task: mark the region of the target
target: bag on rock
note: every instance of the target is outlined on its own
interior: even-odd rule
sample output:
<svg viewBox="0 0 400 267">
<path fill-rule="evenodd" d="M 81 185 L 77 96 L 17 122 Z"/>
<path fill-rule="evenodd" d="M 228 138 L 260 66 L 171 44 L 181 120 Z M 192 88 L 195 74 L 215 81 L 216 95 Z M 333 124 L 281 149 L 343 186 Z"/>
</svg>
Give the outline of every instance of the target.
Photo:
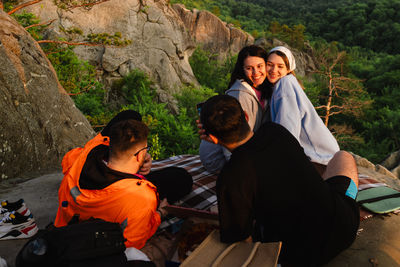
<svg viewBox="0 0 400 267">
<path fill-rule="evenodd" d="M 45 230 L 39 230 L 38 234 L 31 238 L 18 253 L 16 260 L 16 267 L 23 267 L 28 266 L 32 267 L 41 266 L 51 266 L 68 267 L 111 266 L 115 267 L 124 266 L 129 266 L 124 252 L 125 249 L 123 233 L 119 224 L 109 222 L 99 219 L 94 219 L 73 224 L 63 227 L 56 228 L 52 225 L 48 226 Z"/>
</svg>

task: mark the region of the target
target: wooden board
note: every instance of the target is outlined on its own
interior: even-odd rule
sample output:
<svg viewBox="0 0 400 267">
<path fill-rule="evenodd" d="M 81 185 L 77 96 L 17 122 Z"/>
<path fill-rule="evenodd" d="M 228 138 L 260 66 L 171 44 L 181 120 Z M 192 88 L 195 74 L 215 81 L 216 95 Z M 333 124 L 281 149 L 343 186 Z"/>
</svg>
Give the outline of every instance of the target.
<svg viewBox="0 0 400 267">
<path fill-rule="evenodd" d="M 244 241 L 236 243 L 231 250 L 227 249 L 231 244 L 220 243 L 219 231 L 214 230 L 194 251 L 189 257 L 182 262 L 180 266 L 183 267 L 196 267 L 213 266 L 217 260 L 219 262 L 218 267 L 240 267 L 250 258 L 250 262 L 248 267 L 276 267 L 281 247 L 281 242 L 262 243 L 257 245 L 257 249 L 254 249 L 256 243 L 249 243 Z M 252 251 L 254 251 L 254 257 L 251 257 Z M 225 254 L 225 256 L 220 256 Z"/>
<path fill-rule="evenodd" d="M 167 213 L 169 213 L 177 217 L 184 218 L 191 217 L 206 218 L 204 219 L 218 220 L 218 213 L 202 210 L 191 208 L 187 208 L 173 205 L 169 205 L 164 208 L 169 212 Z"/>
</svg>

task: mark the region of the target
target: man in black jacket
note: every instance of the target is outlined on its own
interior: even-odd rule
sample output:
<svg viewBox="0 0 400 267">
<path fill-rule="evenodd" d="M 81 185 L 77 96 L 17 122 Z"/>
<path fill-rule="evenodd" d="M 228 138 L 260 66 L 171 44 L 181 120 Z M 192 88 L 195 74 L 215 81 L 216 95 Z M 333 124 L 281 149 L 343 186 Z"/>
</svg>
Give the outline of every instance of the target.
<svg viewBox="0 0 400 267">
<path fill-rule="evenodd" d="M 328 164 L 326 172 L 321 177 L 314 168 L 296 139 L 282 126 L 272 123 L 266 123 L 254 134 L 250 130 L 246 120 L 246 116 L 236 98 L 225 95 L 211 97 L 202 107 L 201 120 L 203 127 L 213 142 L 224 146 L 233 153 L 219 175 L 217 182 L 217 192 L 220 221 L 221 241 L 229 243 L 248 239 L 263 242 L 282 241 L 281 263 L 287 263 L 298 266 L 316 266 L 327 262 L 353 243 L 359 224 L 359 211 L 355 201 L 358 185 L 357 167 L 353 158 L 348 152 L 339 151 Z"/>
</svg>

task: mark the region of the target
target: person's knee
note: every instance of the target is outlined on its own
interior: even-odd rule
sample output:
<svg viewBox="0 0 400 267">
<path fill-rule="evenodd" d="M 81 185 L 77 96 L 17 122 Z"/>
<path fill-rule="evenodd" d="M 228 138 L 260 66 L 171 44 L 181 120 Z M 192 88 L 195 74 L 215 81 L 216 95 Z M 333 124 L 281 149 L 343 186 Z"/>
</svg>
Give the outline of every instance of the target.
<svg viewBox="0 0 400 267">
<path fill-rule="evenodd" d="M 348 175 L 347 176 L 353 180 L 358 188 L 358 171 L 355 159 L 354 159 L 353 155 L 346 151 L 338 151 L 335 155 L 335 157 L 337 153 L 338 155 L 341 159 L 340 164 L 341 162 L 342 167 L 345 168 L 348 173 Z"/>
<path fill-rule="evenodd" d="M 169 167 L 152 172 L 148 175 L 148 180 L 154 184 L 157 188 L 159 193 L 160 199 L 167 198 L 168 202 L 172 204 L 183 197 L 188 194 L 192 191 L 193 179 L 191 175 L 184 168 L 176 167 Z"/>
<path fill-rule="evenodd" d="M 354 158 L 353 155 L 346 151 L 342 150 L 336 152 L 334 156 L 328 164 L 331 163 L 331 165 L 335 165 L 336 169 L 338 167 L 344 167 L 348 168 L 351 167 L 356 168 L 356 163 Z"/>
<path fill-rule="evenodd" d="M 181 186 L 180 188 L 181 188 L 182 197 L 188 194 L 192 191 L 193 181 L 193 179 L 189 172 L 187 172 L 184 168 L 180 168 L 175 171 L 178 173 L 179 173 L 179 182 Z"/>
<path fill-rule="evenodd" d="M 354 159 L 354 157 L 348 152 L 343 150 L 339 150 L 341 151 L 336 152 L 334 156 L 334 158 L 336 157 L 340 157 L 347 160 L 355 162 Z"/>
<path fill-rule="evenodd" d="M 346 176 L 350 178 L 358 185 L 358 172 L 356 163 L 354 158 L 349 152 L 343 151 L 338 151 L 330 161 L 328 164 L 327 168 L 323 176 L 324 180 L 334 176 L 341 175 Z"/>
</svg>

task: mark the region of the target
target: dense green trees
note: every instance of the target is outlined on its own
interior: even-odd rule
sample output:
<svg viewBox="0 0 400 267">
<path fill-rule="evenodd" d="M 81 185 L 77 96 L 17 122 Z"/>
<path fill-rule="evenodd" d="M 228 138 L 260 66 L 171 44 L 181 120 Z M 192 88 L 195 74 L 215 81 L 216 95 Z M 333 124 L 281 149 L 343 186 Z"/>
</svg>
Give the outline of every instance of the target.
<svg viewBox="0 0 400 267">
<path fill-rule="evenodd" d="M 367 1 L 364 3 L 359 3 L 335 9 L 328 9 L 325 13 L 324 19 L 316 22 L 315 29 L 309 33 L 313 35 L 322 37 L 329 41 L 338 41 L 349 46 L 359 46 L 370 49 L 374 51 L 385 52 L 393 54 L 400 52 L 399 46 L 400 38 L 400 0 L 381 0 L 379 1 Z"/>
<path fill-rule="evenodd" d="M 356 75 L 364 80 L 365 87 L 374 101 L 371 108 L 366 114 L 364 120 L 360 121 L 355 124 L 356 129 L 362 134 L 369 149 L 369 157 L 376 161 L 382 160 L 387 154 L 400 148 L 400 78 L 400 55 L 374 54 L 370 53 L 363 57 L 359 56 L 358 60 L 354 60 L 351 64 L 351 69 Z"/>
<path fill-rule="evenodd" d="M 189 8 L 206 9 L 212 11 L 218 8 L 218 16 L 223 20 L 228 22 L 239 21 L 242 29 L 250 33 L 255 30 L 262 36 L 269 34 L 269 26 L 271 22 L 276 21 L 291 28 L 295 25 L 305 25 L 305 35 L 312 39 L 314 37 L 322 37 L 328 41 L 338 41 L 348 46 L 360 46 L 378 52 L 385 52 L 393 54 L 400 52 L 399 48 L 400 34 L 400 0 L 339 0 L 335 1 L 303 0 L 288 0 L 284 2 L 276 0 L 254 0 L 250 1 L 240 0 L 174 0 L 170 3 L 178 2 L 183 3 Z"/>
<path fill-rule="evenodd" d="M 330 1 L 308 0 L 288 0 L 284 2 L 276 0 L 203 0 L 183 1 L 175 0 L 174 2 L 185 2 L 188 8 L 208 9 L 225 21 L 233 23 L 257 37 L 276 37 L 301 50 L 304 41 L 308 39 L 316 52 L 315 57 L 319 58 L 318 49 L 335 40 L 336 52 L 328 53 L 333 57 L 324 62 L 319 62 L 319 72 L 312 81 L 304 80 L 306 92 L 315 106 L 327 106 L 329 95 L 329 82 L 340 77 L 346 78 L 338 81 L 338 87 L 347 86 L 351 91 L 342 92 L 343 98 L 337 97 L 333 100 L 336 106 L 345 106 L 354 112 L 343 112 L 330 117 L 328 127 L 333 130 L 343 149 L 348 149 L 375 162 L 380 162 L 390 153 L 400 148 L 400 78 L 400 0 L 344 0 Z M 222 85 L 224 80 L 218 79 L 212 82 L 208 78 L 204 83 L 201 77 L 208 77 L 204 66 L 199 73 L 193 69 L 201 84 L 217 88 L 213 82 L 219 80 Z M 336 64 L 332 64 L 339 53 L 346 55 Z M 332 95 L 337 87 L 330 87 Z M 203 55 L 203 64 L 208 62 Z M 330 66 L 334 66 L 331 71 L 327 71 Z M 354 95 L 357 87 L 360 91 Z M 219 73 L 227 69 L 219 69 Z"/>
<path fill-rule="evenodd" d="M 292 45 L 292 46 L 302 48 L 302 44 L 304 40 L 304 32 L 305 28 L 303 24 L 299 23 L 291 23 L 290 27 L 285 21 L 278 19 L 280 16 L 279 12 L 275 9 L 266 8 L 265 6 L 269 6 L 269 3 L 263 3 L 263 1 L 254 1 L 216 0 L 197 0 L 192 1 L 188 0 L 172 0 L 171 3 L 183 3 L 188 8 L 206 9 L 212 12 L 223 20 L 236 26 L 250 33 L 255 37 L 273 36 L 281 39 Z M 279 25 L 273 33 L 270 32 L 268 28 L 271 21 L 278 22 L 275 26 Z"/>
</svg>

